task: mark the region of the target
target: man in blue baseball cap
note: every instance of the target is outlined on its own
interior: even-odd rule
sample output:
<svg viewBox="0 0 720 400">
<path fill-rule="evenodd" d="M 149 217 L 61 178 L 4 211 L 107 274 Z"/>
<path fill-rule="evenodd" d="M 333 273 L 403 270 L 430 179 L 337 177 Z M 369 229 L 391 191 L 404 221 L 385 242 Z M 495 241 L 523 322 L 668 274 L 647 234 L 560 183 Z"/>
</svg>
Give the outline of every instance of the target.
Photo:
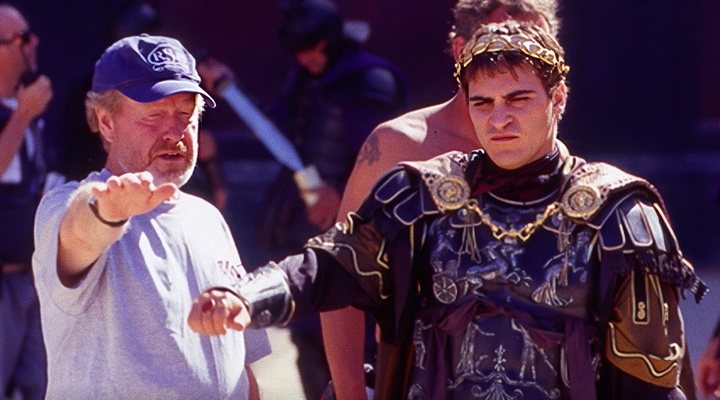
<svg viewBox="0 0 720 400">
<path fill-rule="evenodd" d="M 270 352 L 265 334 L 232 333 L 220 339 L 206 339 L 189 331 L 184 319 L 200 289 L 234 282 L 245 273 L 229 230 L 219 211 L 208 203 L 179 189 L 191 176 L 197 160 L 199 119 L 205 105 L 215 106 L 213 99 L 201 88 L 193 57 L 175 38 L 141 35 L 124 38 L 111 45 L 96 63 L 91 91 L 87 93 L 86 110 L 89 126 L 100 134 L 108 154 L 104 170 L 92 173 L 81 182 L 70 182 L 46 194 L 37 210 L 34 267 L 48 355 L 48 399 L 73 398 L 166 398 L 250 398 L 250 380 L 245 365 Z"/>
<path fill-rule="evenodd" d="M 92 92 L 100 93 L 115 89 L 135 101 L 143 103 L 153 102 L 177 93 L 193 93 L 202 95 L 204 100 L 211 108 L 215 108 L 215 101 L 200 86 L 200 77 L 197 72 L 195 60 L 177 39 L 167 37 L 142 34 L 121 39 L 109 47 L 96 63 L 92 84 Z"/>
</svg>

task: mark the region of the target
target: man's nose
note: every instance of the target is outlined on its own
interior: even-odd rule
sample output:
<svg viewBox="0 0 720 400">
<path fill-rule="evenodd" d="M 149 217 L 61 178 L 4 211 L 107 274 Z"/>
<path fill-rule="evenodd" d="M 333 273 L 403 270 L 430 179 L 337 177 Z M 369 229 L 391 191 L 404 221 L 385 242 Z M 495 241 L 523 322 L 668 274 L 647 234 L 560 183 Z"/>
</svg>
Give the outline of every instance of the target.
<svg viewBox="0 0 720 400">
<path fill-rule="evenodd" d="M 187 123 L 179 121 L 173 121 L 168 124 L 166 128 L 163 132 L 163 140 L 170 142 L 177 142 L 183 139 L 186 133 Z"/>
<path fill-rule="evenodd" d="M 504 128 L 512 122 L 512 116 L 504 106 L 497 106 L 492 112 L 489 119 L 489 122 L 495 129 L 500 130 Z"/>
</svg>

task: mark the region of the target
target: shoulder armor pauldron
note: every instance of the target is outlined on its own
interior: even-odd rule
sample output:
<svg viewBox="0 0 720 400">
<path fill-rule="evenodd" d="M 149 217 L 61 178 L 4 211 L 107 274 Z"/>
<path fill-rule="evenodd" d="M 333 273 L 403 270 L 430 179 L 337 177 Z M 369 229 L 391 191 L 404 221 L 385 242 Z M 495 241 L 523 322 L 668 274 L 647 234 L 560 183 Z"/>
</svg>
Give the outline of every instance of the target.
<svg viewBox="0 0 720 400">
<path fill-rule="evenodd" d="M 625 172 L 609 164 L 598 162 L 582 163 L 570 173 L 568 184 L 561 199 L 561 209 L 569 217 L 580 220 L 597 229 L 601 226 L 612 211 L 612 204 L 617 205 L 624 194 L 636 189 L 644 191 L 661 203 L 661 198 L 658 192 L 650 183 L 643 179 Z"/>
<path fill-rule="evenodd" d="M 662 280 L 670 283 L 681 289 L 689 289 L 699 301 L 707 289 L 704 283 L 697 277 L 692 266 L 683 256 L 674 233 L 666 217 L 667 213 L 660 194 L 653 185 L 641 178 L 625 172 L 609 164 L 593 162 L 581 164 L 570 173 L 568 185 L 561 199 L 561 208 L 563 213 L 577 221 L 600 231 L 600 245 L 604 252 L 617 251 L 626 254 L 633 254 L 637 263 L 618 266 L 620 273 L 629 273 L 634 267 L 656 275 Z"/>
<path fill-rule="evenodd" d="M 405 192 L 412 189 L 413 186 L 409 176 L 406 171 L 400 168 L 395 168 L 387 173 L 378 183 L 375 189 L 372 193 L 375 200 L 382 204 L 388 204 L 400 196 Z"/>
<path fill-rule="evenodd" d="M 635 265 L 630 264 L 617 266 L 620 273 L 628 273 L 637 268 L 642 271 L 658 276 L 662 281 L 670 283 L 683 290 L 688 289 L 694 294 L 698 302 L 708 289 L 696 274 L 692 265 L 684 257 L 680 249 L 675 235 L 667 219 L 666 214 L 660 203 L 649 200 L 631 193 L 624 196 L 611 207 L 600 230 L 600 246 L 604 252 L 621 252 L 622 254 L 634 256 Z"/>
<path fill-rule="evenodd" d="M 460 152 L 450 152 L 427 161 L 417 162 L 404 162 L 383 177 L 377 184 L 372 193 L 372 197 L 377 207 L 381 207 L 388 216 L 408 226 L 418 221 L 422 216 L 457 209 L 467 204 L 470 194 L 469 186 L 464 176 L 465 167 L 467 163 L 467 156 Z"/>
<path fill-rule="evenodd" d="M 407 226 L 411 225 L 418 221 L 422 216 L 437 213 L 438 211 L 428 193 L 419 181 L 414 175 L 414 171 L 401 167 L 394 169 L 382 178 L 378 183 L 372 193 L 372 197 L 377 207 L 381 208 L 384 213 L 389 217 L 398 221 Z M 364 215 L 362 209 L 359 214 Z"/>
<path fill-rule="evenodd" d="M 441 212 L 458 209 L 467 204 L 470 197 L 470 188 L 465 176 L 465 171 L 467 167 L 468 159 L 466 154 L 454 151 L 447 153 L 424 162 L 407 162 L 402 164 L 420 174 L 420 176 L 436 208 Z"/>
</svg>

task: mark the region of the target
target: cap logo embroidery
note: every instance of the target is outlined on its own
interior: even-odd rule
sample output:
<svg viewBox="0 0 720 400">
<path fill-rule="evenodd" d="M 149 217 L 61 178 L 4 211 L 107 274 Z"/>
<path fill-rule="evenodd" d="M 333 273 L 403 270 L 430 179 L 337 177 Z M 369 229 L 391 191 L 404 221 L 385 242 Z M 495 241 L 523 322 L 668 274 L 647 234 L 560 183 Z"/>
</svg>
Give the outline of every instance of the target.
<svg viewBox="0 0 720 400">
<path fill-rule="evenodd" d="M 176 72 L 182 72 L 184 69 L 181 61 L 179 55 L 174 48 L 166 44 L 160 44 L 153 49 L 145 58 L 146 62 L 151 65 L 153 70 L 157 72 L 168 70 Z"/>
</svg>

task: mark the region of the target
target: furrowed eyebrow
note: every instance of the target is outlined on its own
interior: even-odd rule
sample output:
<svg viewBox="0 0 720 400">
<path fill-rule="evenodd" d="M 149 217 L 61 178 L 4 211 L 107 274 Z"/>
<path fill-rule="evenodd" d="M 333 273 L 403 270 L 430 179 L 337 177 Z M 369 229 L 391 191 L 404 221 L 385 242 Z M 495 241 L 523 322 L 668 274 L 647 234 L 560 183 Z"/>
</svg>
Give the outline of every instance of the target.
<svg viewBox="0 0 720 400">
<path fill-rule="evenodd" d="M 483 96 L 471 96 L 470 98 L 469 96 L 469 101 L 488 101 L 492 100 L 491 98 Z"/>
<path fill-rule="evenodd" d="M 511 92 L 501 97 L 506 100 L 514 98 L 520 96 L 531 94 L 535 94 L 537 92 L 534 90 L 528 90 L 524 89 L 522 90 L 518 90 Z M 478 95 L 469 97 L 469 101 L 492 101 L 493 99 L 489 97 Z"/>
<path fill-rule="evenodd" d="M 530 94 L 534 94 L 537 92 L 533 90 L 518 90 L 510 93 L 502 97 L 505 99 L 509 99 L 520 96 Z"/>
</svg>

